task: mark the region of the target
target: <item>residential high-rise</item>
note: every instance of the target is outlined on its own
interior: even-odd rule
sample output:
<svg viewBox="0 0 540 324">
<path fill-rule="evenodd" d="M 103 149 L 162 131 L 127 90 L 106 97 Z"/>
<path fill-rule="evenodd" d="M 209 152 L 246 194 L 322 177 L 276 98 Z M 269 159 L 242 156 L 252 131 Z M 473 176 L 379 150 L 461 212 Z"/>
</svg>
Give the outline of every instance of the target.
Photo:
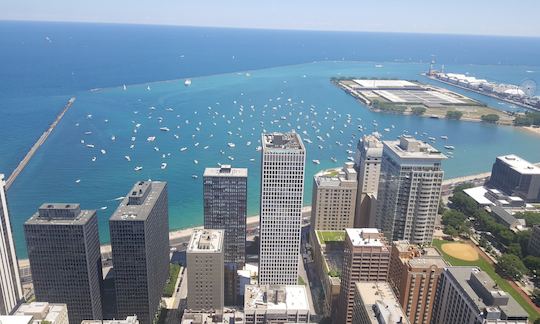
<svg viewBox="0 0 540 324">
<path fill-rule="evenodd" d="M 356 172 L 353 167 L 353 163 L 347 161 L 343 168 L 325 170 L 318 173 L 314 176 L 312 198 L 311 226 L 313 231 L 322 230 L 340 231 L 345 229 L 354 227 L 354 222 L 356 198 L 357 186 Z"/>
<path fill-rule="evenodd" d="M 475 267 L 447 267 L 442 273 L 435 297 L 431 323 L 436 324 L 456 323 L 463 324 L 490 323 L 527 323 L 528 315 L 526 311 L 510 296 L 505 292 L 500 289 L 487 273 Z"/>
<path fill-rule="evenodd" d="M 337 318 L 337 324 L 352 323 L 355 288 L 355 283 L 359 281 L 386 281 L 388 276 L 390 257 L 390 251 L 384 236 L 378 229 L 372 228 L 355 228 L 351 229 L 346 229 L 346 239 L 345 239 L 340 291 Z"/>
<path fill-rule="evenodd" d="M 512 154 L 513 155 L 499 156 L 493 165 L 489 185 L 499 189 L 509 195 L 513 195 L 518 196 L 528 202 L 540 202 L 540 167 L 537 166 L 517 156 Z"/>
<path fill-rule="evenodd" d="M 168 206 L 167 182 L 151 181 L 142 181 L 136 183 L 124 199 L 109 220 L 115 282 L 117 317 L 121 318 L 136 315 L 141 324 L 151 324 L 159 308 L 163 290 L 167 280 L 169 271 Z"/>
<path fill-rule="evenodd" d="M 237 270 L 242 269 L 245 263 L 246 226 L 247 206 L 247 188 L 248 170 L 245 168 L 233 168 L 229 165 L 223 165 L 219 168 L 206 168 L 204 174 L 203 188 L 204 190 L 204 229 L 224 229 L 224 235 L 223 244 L 225 268 L 225 305 L 236 305 L 238 293 L 237 290 L 238 283 L 237 278 Z"/>
<path fill-rule="evenodd" d="M 389 283 L 393 288 L 406 315 L 412 324 L 429 324 L 431 320 L 435 296 L 440 276 L 443 270 L 447 265 L 435 248 L 421 248 L 406 241 L 394 241 L 392 246 L 389 275 Z"/>
<path fill-rule="evenodd" d="M 191 311 L 196 311 L 213 312 L 219 315 L 223 314 L 224 300 L 224 230 L 209 230 L 205 229 L 195 231 L 192 235 L 186 253 L 188 270 L 187 271 L 188 288 L 187 303 L 187 308 Z"/>
<path fill-rule="evenodd" d="M 6 195 L 5 190 L 4 174 L 0 174 L 0 267 L 2 275 L 0 278 L 0 315 L 6 315 L 11 314 L 20 303 L 23 298 L 22 286 L 20 281 L 18 264 L 15 249 Z"/>
<path fill-rule="evenodd" d="M 306 287 L 302 285 L 289 285 L 285 286 L 277 285 L 249 285 L 245 287 L 245 300 L 244 304 L 245 324 L 283 323 L 311 323 L 310 319 L 311 315 L 307 294 Z"/>
<path fill-rule="evenodd" d="M 39 208 L 38 212 L 25 222 L 24 229 L 36 300 L 67 304 L 70 324 L 77 324 L 86 319 L 102 319 L 101 289 L 102 273 L 99 235 L 98 228 L 97 215 L 95 210 L 81 210 L 79 204 L 54 204 L 46 203 Z"/>
<path fill-rule="evenodd" d="M 389 241 L 406 240 L 414 244 L 431 244 L 435 220 L 438 210 L 444 173 L 441 168 L 441 161 L 447 157 L 428 144 L 408 136 L 402 135 L 399 141 L 383 141 L 384 145 L 377 199 L 376 227 L 381 229 Z"/>
<path fill-rule="evenodd" d="M 354 227 L 360 228 L 365 227 L 375 227 L 375 207 L 378 188 L 383 148 L 383 144 L 376 135 L 364 135 L 361 141 L 358 142 L 355 160 L 355 167 L 357 174 L 357 183 L 358 187 L 357 192 L 355 214 L 355 223 Z"/>
<path fill-rule="evenodd" d="M 359 282 L 355 283 L 355 291 L 352 323 L 357 324 L 410 324 L 390 286 L 387 282 L 367 281 L 369 282 Z"/>
<path fill-rule="evenodd" d="M 300 136 L 294 132 L 262 134 L 261 200 L 260 215 L 260 245 L 259 284 L 295 285 L 298 281 L 298 272 L 301 234 L 303 194 L 304 185 L 305 149 Z"/>
</svg>

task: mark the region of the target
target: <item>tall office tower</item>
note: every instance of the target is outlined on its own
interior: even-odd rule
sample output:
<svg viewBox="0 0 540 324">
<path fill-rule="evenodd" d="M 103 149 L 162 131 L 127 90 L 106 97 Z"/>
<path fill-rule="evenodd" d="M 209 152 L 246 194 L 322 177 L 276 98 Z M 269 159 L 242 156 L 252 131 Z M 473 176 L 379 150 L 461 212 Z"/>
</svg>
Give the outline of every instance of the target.
<svg viewBox="0 0 540 324">
<path fill-rule="evenodd" d="M 117 317 L 124 318 L 128 316 L 136 315 L 141 324 L 151 324 L 159 307 L 164 287 L 168 278 L 169 266 L 168 213 L 168 195 L 166 182 L 150 181 L 142 181 L 136 183 L 109 220 L 113 262 L 115 278 L 115 286 L 117 306 Z"/>
<path fill-rule="evenodd" d="M 410 324 L 408 320 L 399 304 L 397 299 L 390 286 L 387 282 L 357 282 L 355 285 L 355 292 L 352 323 L 357 324 Z"/>
<path fill-rule="evenodd" d="M 77 324 L 86 319 L 102 319 L 101 289 L 102 273 L 100 247 L 97 216 L 95 210 L 81 210 L 79 204 L 43 204 L 35 214 L 25 222 L 24 228 L 36 300 L 67 304 L 70 324 Z"/>
<path fill-rule="evenodd" d="M 4 186 L 5 186 L 4 175 L 0 173 L 0 267 L 2 275 L 0 279 L 0 315 L 7 315 L 13 312 L 23 299 L 23 295 L 22 288 L 19 276 L 19 271 L 12 233 L 12 230 Z"/>
<path fill-rule="evenodd" d="M 223 244 L 225 268 L 225 305 L 236 305 L 238 293 L 237 290 L 238 283 L 236 274 L 238 270 L 242 269 L 245 263 L 246 222 L 247 210 L 247 184 L 248 170 L 245 168 L 233 168 L 229 165 L 223 165 L 219 168 L 206 168 L 204 174 L 204 229 L 224 229 L 224 235 Z"/>
<path fill-rule="evenodd" d="M 357 172 L 358 179 L 357 181 L 358 187 L 356 200 L 355 221 L 355 227 L 359 228 L 366 227 L 374 227 L 375 223 L 375 210 L 376 198 L 378 189 L 381 163 L 383 149 L 383 145 L 379 138 L 375 135 L 364 135 L 361 141 L 358 142 L 357 149 L 357 153 L 355 159 L 355 168 Z"/>
<path fill-rule="evenodd" d="M 406 241 L 395 241 L 392 245 L 389 276 L 389 282 L 396 294 L 402 307 L 411 323 L 416 324 L 429 324 L 431 320 L 435 294 L 441 273 L 447 265 L 435 248 L 421 248 Z"/>
<path fill-rule="evenodd" d="M 435 297 L 431 323 L 436 324 L 456 323 L 461 324 L 492 323 L 527 323 L 528 317 L 528 313 L 517 303 L 515 299 L 499 288 L 487 273 L 475 267 L 463 267 L 446 267 L 442 273 Z"/>
<path fill-rule="evenodd" d="M 215 313 L 219 316 L 223 315 L 224 299 L 224 230 L 209 230 L 205 229 L 195 231 L 192 235 L 186 252 L 188 269 L 187 274 L 188 285 L 187 308 L 191 311 L 198 311 L 211 312 Z"/>
<path fill-rule="evenodd" d="M 386 281 L 388 276 L 390 257 L 390 251 L 384 236 L 378 229 L 372 228 L 355 228 L 351 229 L 346 229 L 346 237 L 344 247 L 341 282 L 339 299 L 337 324 L 348 324 L 352 323 L 355 288 L 355 283 L 359 281 Z"/>
<path fill-rule="evenodd" d="M 354 220 L 356 199 L 357 185 L 356 172 L 353 167 L 353 163 L 347 161 L 343 168 L 325 170 L 318 173 L 314 176 L 312 198 L 312 202 L 311 225 L 313 230 L 322 230 L 341 231 L 345 229 L 354 227 Z"/>
<path fill-rule="evenodd" d="M 389 241 L 406 240 L 414 244 L 431 244 L 436 216 L 438 209 L 444 172 L 441 168 L 441 161 L 447 157 L 428 144 L 405 135 L 398 141 L 383 141 L 384 145 L 377 199 L 376 227 L 382 230 Z"/>
<path fill-rule="evenodd" d="M 516 195 L 528 202 L 540 202 L 540 167 L 537 166 L 515 155 L 508 155 L 504 156 L 499 156 L 493 165 L 489 185 L 499 189 L 509 195 Z"/>
<path fill-rule="evenodd" d="M 259 273 L 259 284 L 295 285 L 298 281 L 298 272 L 301 234 L 302 212 L 304 180 L 305 156 L 306 151 L 300 136 L 294 132 L 280 133 L 263 134 L 262 139 L 261 196 L 260 219 L 260 250 Z"/>
</svg>

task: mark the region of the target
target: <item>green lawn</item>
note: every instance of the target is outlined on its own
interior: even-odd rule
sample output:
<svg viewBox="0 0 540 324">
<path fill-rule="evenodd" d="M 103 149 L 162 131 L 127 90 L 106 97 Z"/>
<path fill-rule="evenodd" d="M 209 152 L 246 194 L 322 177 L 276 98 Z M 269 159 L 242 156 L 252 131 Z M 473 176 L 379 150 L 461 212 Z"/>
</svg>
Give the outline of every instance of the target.
<svg viewBox="0 0 540 324">
<path fill-rule="evenodd" d="M 481 269 L 487 273 L 497 284 L 501 289 L 508 293 L 526 310 L 530 317 L 531 322 L 540 317 L 540 315 L 514 288 L 504 279 L 496 273 L 494 267 L 484 259 L 481 257 L 476 261 L 464 261 L 453 257 L 447 254 L 441 249 L 441 245 L 449 242 L 442 240 L 433 240 L 433 244 L 439 251 L 447 262 L 454 266 L 475 266 Z"/>
<path fill-rule="evenodd" d="M 169 277 L 166 284 L 163 294 L 164 297 L 172 297 L 174 293 L 176 283 L 180 270 L 180 265 L 176 264 L 170 264 L 169 271 Z"/>
<path fill-rule="evenodd" d="M 298 276 L 298 284 L 301 285 L 306 285 L 305 281 L 304 280 L 301 276 Z"/>
<path fill-rule="evenodd" d="M 322 243 L 331 242 L 341 242 L 345 240 L 345 232 L 343 231 L 317 231 L 317 234 L 319 239 Z"/>
</svg>

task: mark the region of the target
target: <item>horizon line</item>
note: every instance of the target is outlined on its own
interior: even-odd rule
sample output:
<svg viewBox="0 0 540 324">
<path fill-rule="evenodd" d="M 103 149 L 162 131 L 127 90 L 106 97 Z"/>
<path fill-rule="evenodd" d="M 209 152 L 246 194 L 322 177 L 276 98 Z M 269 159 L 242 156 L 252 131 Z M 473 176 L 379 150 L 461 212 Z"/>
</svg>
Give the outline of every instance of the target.
<svg viewBox="0 0 540 324">
<path fill-rule="evenodd" d="M 385 34 L 421 35 L 447 36 L 494 37 L 519 38 L 540 39 L 540 35 L 535 36 L 529 35 L 521 35 L 481 34 L 473 33 L 469 34 L 463 33 L 439 32 L 422 32 L 400 31 L 373 31 L 365 30 L 333 29 L 290 28 L 252 27 L 228 26 L 206 25 L 188 25 L 168 23 L 148 23 L 130 22 L 86 21 L 64 20 L 43 20 L 21 19 L 0 19 L 0 22 L 17 22 L 40 23 L 62 23 L 85 24 L 110 25 L 146 26 L 167 27 L 201 28 L 222 29 L 251 30 L 278 31 L 290 31 L 313 32 L 342 33 L 362 33 Z"/>
</svg>

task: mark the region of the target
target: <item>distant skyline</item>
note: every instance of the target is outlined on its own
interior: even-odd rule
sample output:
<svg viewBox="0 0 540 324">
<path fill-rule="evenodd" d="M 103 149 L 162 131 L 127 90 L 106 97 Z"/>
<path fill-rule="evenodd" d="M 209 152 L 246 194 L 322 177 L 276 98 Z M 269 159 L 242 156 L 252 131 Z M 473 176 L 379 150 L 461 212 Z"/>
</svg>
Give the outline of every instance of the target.
<svg viewBox="0 0 540 324">
<path fill-rule="evenodd" d="M 3 0 L 0 4 L 0 20 L 55 21 L 143 24 L 211 27 L 311 30 L 385 32 L 518 36 L 540 37 L 540 20 L 536 17 L 540 11 L 540 1 L 524 0 L 518 2 L 479 0 L 472 1 L 458 0 L 441 2 L 437 1 L 417 0 L 409 1 L 389 0 L 374 2 L 351 0 L 323 1 L 318 0 L 270 1 L 230 0 L 226 1 L 197 0 L 193 1 L 171 0 L 149 1 L 115 0 L 74 1 L 70 0 Z"/>
</svg>

